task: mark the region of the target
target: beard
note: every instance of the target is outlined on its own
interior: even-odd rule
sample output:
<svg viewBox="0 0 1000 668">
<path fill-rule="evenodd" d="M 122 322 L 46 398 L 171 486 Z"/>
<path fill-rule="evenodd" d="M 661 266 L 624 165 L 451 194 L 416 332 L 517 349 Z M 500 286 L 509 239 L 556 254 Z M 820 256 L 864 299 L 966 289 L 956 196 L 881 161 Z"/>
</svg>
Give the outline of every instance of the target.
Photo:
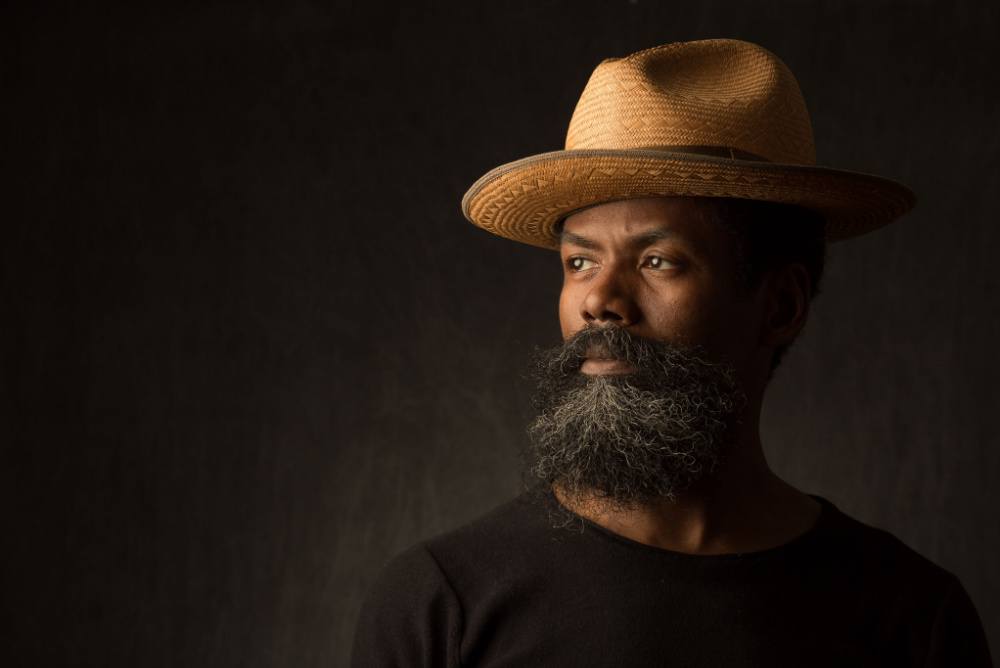
<svg viewBox="0 0 1000 668">
<path fill-rule="evenodd" d="M 637 337 L 618 327 L 586 327 L 558 347 L 536 351 L 530 368 L 537 387 L 531 402 L 538 414 L 527 428 L 531 444 L 524 454 L 528 478 L 546 483 L 538 489 L 545 495 L 554 482 L 571 502 L 596 503 L 603 509 L 628 510 L 665 500 L 672 501 L 695 482 L 713 473 L 720 466 L 747 399 L 737 382 L 735 370 L 728 364 L 709 360 L 702 349 Z M 621 359 L 633 365 L 630 374 L 587 375 L 580 370 L 590 348 L 602 352 L 600 356 Z"/>
</svg>

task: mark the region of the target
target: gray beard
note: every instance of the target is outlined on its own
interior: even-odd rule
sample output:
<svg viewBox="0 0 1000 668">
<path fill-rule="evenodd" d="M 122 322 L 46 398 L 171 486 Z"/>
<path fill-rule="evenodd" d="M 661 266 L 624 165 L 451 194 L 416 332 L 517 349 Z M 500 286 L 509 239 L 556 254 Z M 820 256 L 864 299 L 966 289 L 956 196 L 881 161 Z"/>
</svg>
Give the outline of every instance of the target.
<svg viewBox="0 0 1000 668">
<path fill-rule="evenodd" d="M 555 483 L 572 502 L 597 502 L 603 509 L 632 509 L 658 501 L 673 500 L 696 481 L 714 472 L 721 462 L 747 400 L 730 365 L 706 360 L 703 350 L 633 336 L 619 326 L 583 329 L 562 345 L 536 352 L 531 371 L 538 387 L 532 401 L 538 415 L 528 427 L 531 445 L 525 453 L 527 477 L 537 482 Z M 579 371 L 587 350 L 593 344 L 634 365 L 635 372 L 617 375 L 588 375 Z"/>
</svg>

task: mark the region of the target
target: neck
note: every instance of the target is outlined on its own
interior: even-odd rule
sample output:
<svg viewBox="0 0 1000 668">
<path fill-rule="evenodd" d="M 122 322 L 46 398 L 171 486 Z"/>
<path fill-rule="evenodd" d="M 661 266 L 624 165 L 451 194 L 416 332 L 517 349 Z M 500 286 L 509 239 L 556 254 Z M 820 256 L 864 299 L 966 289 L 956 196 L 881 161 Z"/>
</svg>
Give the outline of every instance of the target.
<svg viewBox="0 0 1000 668">
<path fill-rule="evenodd" d="M 764 550 L 787 543 L 813 526 L 820 512 L 820 504 L 778 477 L 767 464 L 759 436 L 758 423 L 744 424 L 744 434 L 735 442 L 719 468 L 710 477 L 704 478 L 673 500 L 664 500 L 627 510 L 612 509 L 594 501 L 574 501 L 555 483 L 552 491 L 563 506 L 613 532 L 635 541 L 666 550 L 701 555 L 740 553 Z"/>
</svg>

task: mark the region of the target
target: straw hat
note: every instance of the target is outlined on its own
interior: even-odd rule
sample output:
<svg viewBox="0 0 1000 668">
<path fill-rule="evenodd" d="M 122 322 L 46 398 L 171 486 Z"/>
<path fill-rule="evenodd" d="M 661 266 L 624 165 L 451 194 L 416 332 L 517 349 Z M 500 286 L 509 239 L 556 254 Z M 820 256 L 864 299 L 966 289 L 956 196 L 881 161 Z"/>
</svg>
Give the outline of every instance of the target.
<svg viewBox="0 0 1000 668">
<path fill-rule="evenodd" d="M 856 236 L 886 224 L 913 208 L 916 196 L 902 184 L 878 176 L 817 166 L 811 122 L 797 81 L 782 60 L 756 44 L 737 40 L 715 39 L 668 44 L 601 62 L 590 77 L 570 121 L 564 150 L 542 153 L 499 166 L 478 179 L 462 198 L 462 210 L 468 220 L 485 230 L 513 240 L 552 249 L 559 248 L 553 226 L 572 212 L 600 203 L 629 198 L 669 195 L 743 198 L 795 204 L 818 211 L 826 217 L 829 242 Z"/>
</svg>

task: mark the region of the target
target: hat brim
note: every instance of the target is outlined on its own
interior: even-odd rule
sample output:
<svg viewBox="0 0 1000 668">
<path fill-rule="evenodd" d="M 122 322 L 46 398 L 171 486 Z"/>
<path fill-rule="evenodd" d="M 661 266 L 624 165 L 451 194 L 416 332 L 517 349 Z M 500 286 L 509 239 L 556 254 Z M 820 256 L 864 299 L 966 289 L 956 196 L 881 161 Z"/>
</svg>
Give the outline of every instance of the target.
<svg viewBox="0 0 1000 668">
<path fill-rule="evenodd" d="M 826 240 L 837 241 L 863 234 L 889 223 L 911 209 L 917 200 L 912 190 L 890 179 L 862 173 L 816 166 L 784 164 L 645 149 L 641 150 L 564 150 L 539 154 L 499 166 L 475 181 L 461 200 L 463 213 L 470 222 L 498 236 L 549 249 L 558 249 L 559 241 L 555 231 L 556 222 L 576 211 L 607 201 L 658 196 L 692 196 L 738 198 L 794 204 L 822 213 L 826 220 Z"/>
</svg>

